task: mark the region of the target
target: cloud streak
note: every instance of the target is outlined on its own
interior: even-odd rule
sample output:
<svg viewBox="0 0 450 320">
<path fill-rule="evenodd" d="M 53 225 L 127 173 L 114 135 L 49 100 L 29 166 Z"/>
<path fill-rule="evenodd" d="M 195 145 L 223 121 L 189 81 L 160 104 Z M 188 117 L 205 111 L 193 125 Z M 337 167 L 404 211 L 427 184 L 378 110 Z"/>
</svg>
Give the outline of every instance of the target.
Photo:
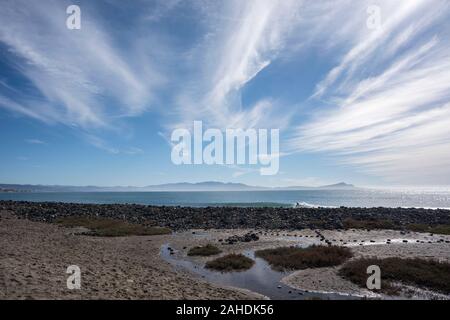
<svg viewBox="0 0 450 320">
<path fill-rule="evenodd" d="M 139 148 L 110 147 L 123 144 L 100 137 L 103 133 L 113 130 L 132 117 L 144 116 L 151 109 L 161 126 L 154 129 L 167 140 L 174 128 L 190 128 L 195 120 L 201 120 L 206 128 L 282 128 L 282 138 L 289 134 L 290 139 L 281 141 L 281 154 L 316 154 L 333 159 L 346 166 L 400 183 L 447 183 L 450 176 L 450 64 L 450 4 L 444 0 L 361 1 L 345 0 L 302 1 L 298 0 L 154 1 L 152 7 L 140 0 L 141 11 L 121 1 L 110 1 L 109 16 L 102 16 L 101 2 L 82 2 L 82 30 L 68 30 L 65 25 L 67 3 L 54 0 L 37 1 L 3 0 L 0 15 L 0 53 L 15 74 L 11 78 L 0 76 L 0 108 L 49 124 L 62 124 L 80 132 L 86 142 L 110 154 L 143 154 Z M 252 86 L 272 71 L 281 59 L 295 65 L 314 60 L 320 68 L 315 69 L 311 87 L 304 97 L 292 103 L 295 93 L 267 93 Z M 374 4 L 381 7 L 381 30 L 366 29 L 367 7 Z M 251 168 L 233 168 L 235 178 L 252 172 Z M 290 81 L 289 76 L 280 77 L 276 81 Z M 251 99 L 243 99 L 249 87 Z"/>
<path fill-rule="evenodd" d="M 241 99 L 242 89 L 275 59 L 286 44 L 287 36 L 293 28 L 301 1 L 287 0 L 257 0 L 243 1 L 233 0 L 220 2 L 220 5 L 207 8 L 205 13 L 208 32 L 202 39 L 192 54 L 199 57 L 197 61 L 199 72 L 193 74 L 191 79 L 186 80 L 190 83 L 187 90 L 182 90 L 177 99 L 177 109 L 178 121 L 170 123 L 169 129 L 190 126 L 194 120 L 201 120 L 207 125 L 218 128 L 280 127 L 286 125 L 288 118 L 277 115 L 276 102 L 269 97 L 261 100 L 252 105 L 243 105 Z"/>
<path fill-rule="evenodd" d="M 47 143 L 43 141 L 38 139 L 27 139 L 24 141 L 30 144 L 33 144 L 42 145 Z"/>
<path fill-rule="evenodd" d="M 8 49 L 10 55 L 14 56 L 14 67 L 32 88 L 15 99 L 13 104 L 8 99 L 8 91 L 0 97 L 0 106 L 48 122 L 55 122 L 87 128 L 98 127 L 108 127 L 116 117 L 140 114 L 152 106 L 153 90 L 164 78 L 154 70 L 150 61 L 141 58 L 132 50 L 127 51 L 116 45 L 102 26 L 100 17 L 95 17 L 87 5 L 82 7 L 82 17 L 83 21 L 81 30 L 68 30 L 65 25 L 66 16 L 64 3 L 59 1 L 7 1 L 2 2 L 0 34 L 0 40 Z"/>
<path fill-rule="evenodd" d="M 442 21 L 449 13 L 448 3 L 441 1 L 434 1 L 432 5 L 427 1 L 404 2 L 386 18 L 387 22 L 382 32 L 361 41 L 349 49 L 337 66 L 330 71 L 323 81 L 318 84 L 314 97 L 327 101 L 328 106 L 314 115 L 308 123 L 299 126 L 289 144 L 290 149 L 300 152 L 318 152 L 337 156 L 341 163 L 360 168 L 372 174 L 383 177 L 390 181 L 406 183 L 434 183 L 447 184 L 450 176 L 450 130 L 448 125 L 450 121 L 450 54 L 447 22 L 444 29 Z"/>
</svg>

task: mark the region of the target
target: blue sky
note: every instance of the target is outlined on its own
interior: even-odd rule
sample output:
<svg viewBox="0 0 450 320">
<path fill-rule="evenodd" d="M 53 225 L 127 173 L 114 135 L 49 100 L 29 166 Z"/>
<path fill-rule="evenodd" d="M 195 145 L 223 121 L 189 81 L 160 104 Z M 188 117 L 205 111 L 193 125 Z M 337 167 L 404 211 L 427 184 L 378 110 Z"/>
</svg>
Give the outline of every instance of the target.
<svg viewBox="0 0 450 320">
<path fill-rule="evenodd" d="M 0 183 L 84 185 L 130 185 L 141 186 L 170 182 L 215 180 L 268 186 L 319 185 L 344 181 L 360 185 L 403 185 L 422 186 L 450 185 L 450 3 L 444 0 L 353 1 L 251 0 L 207 0 L 99 1 L 3 0 L 0 16 Z M 280 172 L 274 176 L 261 176 L 255 166 L 192 165 L 176 166 L 171 161 L 170 135 L 175 128 L 190 128 L 194 120 L 200 120 L 209 128 L 255 128 L 280 129 Z M 81 30 L 66 29 L 66 7 L 76 3 L 81 9 Z M 374 29 L 367 21 L 373 17 L 373 6 L 378 9 L 380 24 Z"/>
</svg>

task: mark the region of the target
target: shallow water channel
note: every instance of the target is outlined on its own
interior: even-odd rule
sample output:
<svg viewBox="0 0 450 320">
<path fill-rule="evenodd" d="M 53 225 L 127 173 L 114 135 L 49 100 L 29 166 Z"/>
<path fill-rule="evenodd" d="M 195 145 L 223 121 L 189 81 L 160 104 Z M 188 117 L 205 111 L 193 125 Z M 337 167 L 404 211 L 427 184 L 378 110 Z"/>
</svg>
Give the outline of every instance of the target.
<svg viewBox="0 0 450 320">
<path fill-rule="evenodd" d="M 255 263 L 251 269 L 241 272 L 228 272 L 224 273 L 206 269 L 202 264 L 190 260 L 177 257 L 176 250 L 172 256 L 169 250 L 170 244 L 166 244 L 161 247 L 161 257 L 177 268 L 182 268 L 201 277 L 209 282 L 221 285 L 246 289 L 263 295 L 275 300 L 300 300 L 316 298 L 337 300 L 360 299 L 360 297 L 333 293 L 320 293 L 298 290 L 281 283 L 281 279 L 290 274 L 292 272 L 279 272 L 272 269 L 265 260 L 254 256 L 254 251 L 245 251 L 242 253 L 255 261 Z"/>
</svg>

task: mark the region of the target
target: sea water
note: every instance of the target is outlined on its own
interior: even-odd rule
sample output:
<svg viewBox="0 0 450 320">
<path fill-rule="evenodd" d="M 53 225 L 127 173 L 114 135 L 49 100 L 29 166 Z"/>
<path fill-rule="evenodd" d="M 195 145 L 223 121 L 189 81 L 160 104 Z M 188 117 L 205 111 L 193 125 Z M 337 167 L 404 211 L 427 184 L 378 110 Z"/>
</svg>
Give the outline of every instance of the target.
<svg viewBox="0 0 450 320">
<path fill-rule="evenodd" d="M 318 190 L 262 191 L 239 191 L 189 192 L 42 192 L 0 193 L 0 200 L 34 201 L 39 202 L 48 201 L 57 202 L 105 204 L 121 203 L 127 203 L 162 206 L 184 206 L 201 207 L 208 206 L 271 207 L 291 207 L 297 205 L 307 207 L 337 207 L 341 206 L 354 207 L 406 207 L 429 208 L 450 208 L 450 191 L 427 191 L 360 189 L 353 190 Z"/>
</svg>

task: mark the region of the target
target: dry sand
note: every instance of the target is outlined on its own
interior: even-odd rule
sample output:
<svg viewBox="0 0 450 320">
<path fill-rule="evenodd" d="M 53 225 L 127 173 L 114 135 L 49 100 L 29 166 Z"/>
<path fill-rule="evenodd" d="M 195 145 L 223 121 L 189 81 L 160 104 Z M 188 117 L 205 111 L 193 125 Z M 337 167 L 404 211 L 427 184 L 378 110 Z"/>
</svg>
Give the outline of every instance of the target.
<svg viewBox="0 0 450 320">
<path fill-rule="evenodd" d="M 225 287 L 205 282 L 196 275 L 172 266 L 160 256 L 160 249 L 165 243 L 176 249 L 175 258 L 191 260 L 202 265 L 209 258 L 187 257 L 187 251 L 193 246 L 211 243 L 218 245 L 225 253 L 293 245 L 308 245 L 321 243 L 315 230 L 288 231 L 278 230 L 268 232 L 242 229 L 224 230 L 192 230 L 171 235 L 110 238 L 102 238 L 74 234 L 81 230 L 64 228 L 56 225 L 19 219 L 5 212 L 1 212 L 0 220 L 0 299 L 182 299 L 260 299 L 265 297 L 242 289 Z M 350 246 L 356 258 L 363 256 L 390 257 L 418 257 L 450 261 L 450 244 L 438 240 L 449 241 L 450 236 L 433 235 L 385 230 L 375 231 L 350 230 L 348 231 L 321 231 L 322 235 L 334 244 Z M 378 296 L 367 290 L 362 289 L 338 276 L 336 268 L 311 269 L 295 272 L 284 278 L 283 282 L 297 289 L 318 292 L 332 292 L 371 297 Z M 82 290 L 68 290 L 66 286 L 66 268 L 70 265 L 79 265 L 82 273 Z M 250 231 L 257 232 L 261 240 L 254 242 L 241 242 L 231 245 L 223 245 L 218 241 L 233 235 L 242 235 Z M 448 298 L 413 289 L 412 297 L 423 298 Z M 386 239 L 392 239 L 392 245 L 385 244 Z M 417 239 L 425 243 L 416 243 Z"/>
<path fill-rule="evenodd" d="M 159 257 L 160 245 L 169 241 L 170 236 L 156 236 L 105 238 L 75 235 L 72 230 L 50 224 L 20 220 L 3 211 L 0 215 L 0 299 L 251 299 L 263 297 L 252 293 L 216 286 L 191 277 L 179 270 L 175 270 Z M 81 269 L 81 290 L 67 290 L 66 280 L 69 275 L 65 273 L 68 265 L 78 265 Z"/>
</svg>

